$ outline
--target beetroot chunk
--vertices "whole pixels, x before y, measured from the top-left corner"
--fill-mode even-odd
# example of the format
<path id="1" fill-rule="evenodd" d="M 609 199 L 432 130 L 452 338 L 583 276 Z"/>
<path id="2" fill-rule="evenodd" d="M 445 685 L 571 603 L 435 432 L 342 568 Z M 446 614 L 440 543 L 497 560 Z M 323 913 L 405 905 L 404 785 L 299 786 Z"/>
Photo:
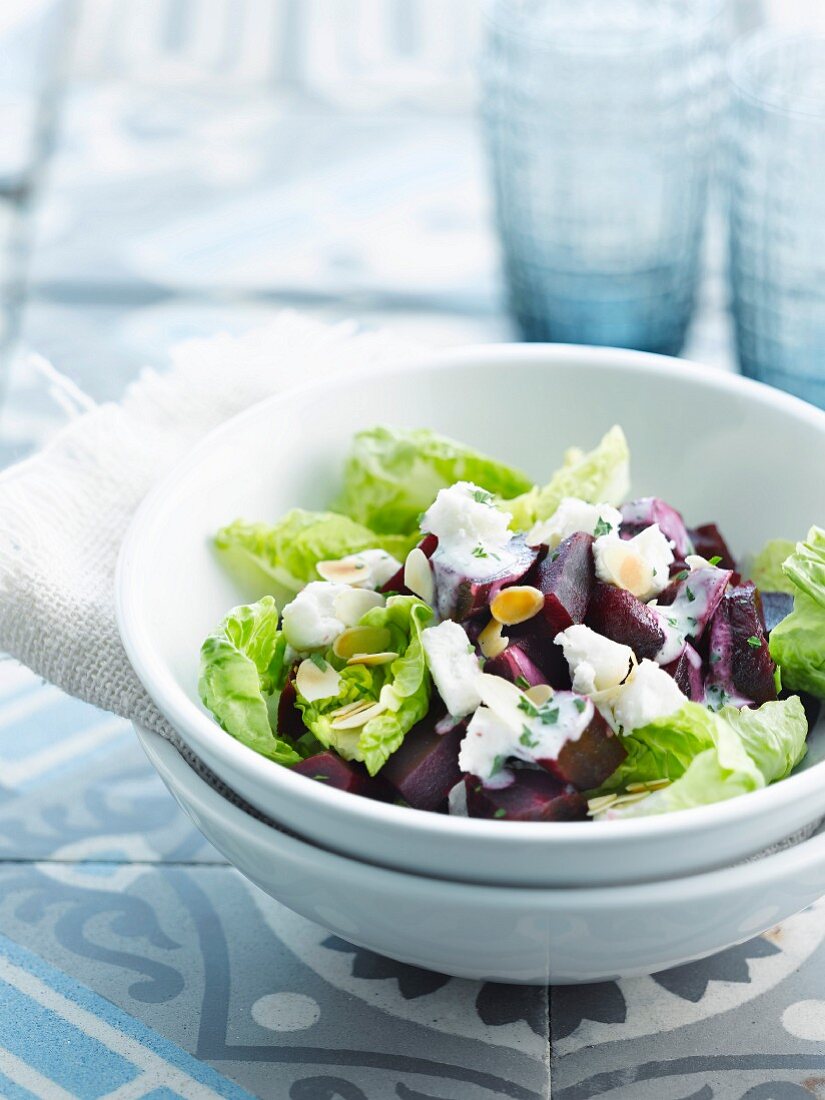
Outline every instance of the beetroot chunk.
<path id="1" fill-rule="evenodd" d="M 446 801 L 449 791 L 462 778 L 458 763 L 459 746 L 465 734 L 466 722 L 461 722 L 446 733 L 437 733 L 436 728 L 438 718 L 445 713 L 431 712 L 408 732 L 402 744 L 390 757 L 381 771 L 381 775 L 410 806 L 423 810 L 436 810 Z"/>
<path id="2" fill-rule="evenodd" d="M 539 764 L 550 772 L 560 781 L 580 790 L 590 790 L 598 787 L 609 778 L 627 756 L 626 749 L 599 712 L 594 709 L 593 718 L 577 740 L 567 740 L 556 759 L 536 760 Z M 558 699 L 562 693 L 557 693 L 554 698 Z"/>
<path id="3" fill-rule="evenodd" d="M 725 594 L 712 620 L 710 638 L 709 669 L 707 680 L 707 693 L 710 702 L 724 703 L 728 695 L 735 705 L 750 703 L 758 705 L 776 698 L 775 666 L 769 652 L 759 594 L 754 585 L 749 582 L 741 586 L 730 588 Z"/>
<path id="4" fill-rule="evenodd" d="M 506 629 L 511 639 L 543 676 L 542 682 L 546 682 L 556 689 L 569 689 L 571 685 L 569 667 L 561 647 L 553 643 L 547 632 L 544 619 L 539 615 L 522 624 Z"/>
<path id="5" fill-rule="evenodd" d="M 705 693 L 702 659 L 697 651 L 687 642 L 679 657 L 668 665 L 663 666 L 663 670 L 673 677 L 678 687 L 690 701 L 703 701 Z"/>
<path id="6" fill-rule="evenodd" d="M 287 739 L 295 740 L 307 732 L 301 712 L 296 705 L 297 697 L 295 682 L 295 673 L 297 664 L 291 670 L 278 700 L 277 721 L 278 734 Z"/>
<path id="7" fill-rule="evenodd" d="M 543 770 L 519 769 L 514 774 L 514 782 L 507 787 L 494 789 L 483 786 L 481 780 L 471 775 L 465 776 L 468 816 L 482 818 L 497 818 L 516 821 L 565 821 L 586 819 L 587 803 L 584 797 L 573 788 L 560 782 Z"/>
<path id="8" fill-rule="evenodd" d="M 531 660 L 523 648 L 517 644 L 511 644 L 501 653 L 485 662 L 484 671 L 490 674 L 499 676 L 514 683 L 526 681 L 528 686 L 548 683 L 546 676 Z"/>
<path id="9" fill-rule="evenodd" d="M 454 569 L 450 564 L 435 557 L 432 562 L 433 566 L 438 611 L 442 619 L 464 620 L 484 610 L 502 588 L 519 583 L 536 561 L 539 551 L 526 545 L 523 536 L 518 535 L 510 540 L 507 550 L 502 552 L 501 569 L 482 580 L 476 580 Z"/>
<path id="10" fill-rule="evenodd" d="M 407 588 L 404 582 L 404 563 L 401 568 L 378 590 L 383 593 L 395 593 L 403 595 L 412 595 L 411 591 Z M 429 560 L 437 548 L 438 540 L 434 534 L 426 533 L 418 545 Z"/>
<path id="11" fill-rule="evenodd" d="M 660 498 L 646 497 L 625 503 L 620 509 L 622 517 L 620 534 L 623 539 L 630 539 L 652 524 L 658 524 L 660 530 L 673 544 L 674 557 L 681 559 L 692 552 L 692 544 L 682 516 L 679 512 Z"/>
<path id="12" fill-rule="evenodd" d="M 540 560 L 525 579 L 524 583 L 532 585 L 544 594 L 545 602 L 543 610 L 539 613 L 551 637 L 575 623 L 583 623 L 595 580 L 595 571 L 592 550 L 594 540 L 592 536 L 582 532 L 577 532 L 567 538 Z"/>
<path id="13" fill-rule="evenodd" d="M 600 634 L 616 642 L 630 646 L 639 660 L 645 658 L 654 659 L 665 641 L 665 633 L 655 612 L 630 592 L 608 584 L 596 583 L 590 601 L 585 621 L 587 625 Z"/>
<path id="14" fill-rule="evenodd" d="M 694 570 L 680 573 L 671 581 L 658 598 L 658 604 L 665 619 L 673 619 L 678 628 L 682 629 L 686 636 L 699 640 L 713 617 L 733 577 L 731 571 L 711 566 L 702 566 Z"/>
<path id="15" fill-rule="evenodd" d="M 380 781 L 370 777 L 363 765 L 353 762 L 346 762 L 330 750 L 306 758 L 293 766 L 291 771 L 317 781 L 324 782 L 326 786 L 373 799 L 386 800 L 388 792 L 384 784 Z"/>
<path id="16" fill-rule="evenodd" d="M 694 547 L 694 552 L 708 560 L 715 557 L 720 557 L 719 564 L 723 569 L 736 570 L 736 562 L 725 540 L 716 525 L 711 523 L 692 528 L 688 532 Z"/>

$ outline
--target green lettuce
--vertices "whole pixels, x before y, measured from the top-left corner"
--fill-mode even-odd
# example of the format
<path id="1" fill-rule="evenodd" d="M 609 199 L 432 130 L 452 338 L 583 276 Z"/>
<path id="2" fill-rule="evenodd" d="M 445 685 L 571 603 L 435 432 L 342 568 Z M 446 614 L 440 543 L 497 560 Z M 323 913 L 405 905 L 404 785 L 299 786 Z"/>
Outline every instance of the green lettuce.
<path id="1" fill-rule="evenodd" d="M 432 621 L 433 611 L 417 597 L 395 596 L 388 599 L 385 607 L 373 608 L 361 618 L 359 625 L 388 629 L 390 636 L 389 649 L 400 654 L 391 664 L 377 666 L 345 665 L 329 650 L 326 659 L 338 669 L 342 687 L 338 695 L 309 703 L 299 695 L 298 701 L 306 726 L 324 746 L 335 749 L 344 759 L 364 762 L 370 774 L 375 775 L 402 742 L 407 731 L 425 716 L 429 708 L 430 681 L 421 640 L 421 632 Z M 388 709 L 359 728 L 352 730 L 333 729 L 331 713 L 348 703 L 378 701 L 387 703 Z"/>
<path id="2" fill-rule="evenodd" d="M 794 551 L 794 543 L 784 539 L 775 539 L 769 541 L 754 559 L 750 572 L 750 578 L 761 591 L 778 591 L 793 594 L 794 586 L 790 580 L 785 574 L 782 567 L 785 561 Z"/>
<path id="3" fill-rule="evenodd" d="M 274 525 L 236 521 L 218 532 L 215 539 L 215 545 L 236 572 L 246 572 L 251 564 L 287 594 L 295 593 L 311 581 L 319 579 L 315 567 L 319 561 L 335 559 L 371 548 L 383 549 L 401 561 L 416 542 L 415 536 L 379 535 L 348 517 L 330 512 L 314 512 L 294 508 Z"/>
<path id="4" fill-rule="evenodd" d="M 783 564 L 783 571 L 791 584 L 794 597 L 794 610 L 772 630 L 769 643 L 771 655 L 780 668 L 784 685 L 792 690 L 807 691 L 820 697 L 825 697 L 825 529 L 812 527 L 805 542 L 798 543 L 794 551 Z"/>
<path id="5" fill-rule="evenodd" d="M 628 749 L 628 756 L 603 790 L 623 789 L 630 783 L 666 778 L 671 780 L 670 786 L 619 812 L 624 816 L 643 816 L 668 812 L 721 801 L 758 789 L 786 777 L 803 758 L 806 750 L 807 722 L 801 702 L 796 695 L 785 700 L 768 702 L 756 709 L 726 707 L 715 713 L 697 703 L 688 702 L 675 714 L 633 731 L 623 742 Z"/>
<path id="6" fill-rule="evenodd" d="M 497 496 L 507 497 L 522 493 L 530 487 L 531 481 L 519 471 L 427 429 L 402 430 L 380 426 L 357 433 L 345 465 L 343 492 L 332 507 L 380 533 L 410 533 L 417 530 L 419 517 L 434 500 L 439 490 L 462 480 L 470 481 Z"/>
<path id="7" fill-rule="evenodd" d="M 284 685 L 286 674 L 286 641 L 278 627 L 279 613 L 274 598 L 267 596 L 256 603 L 233 608 L 216 631 L 206 639 L 201 648 L 199 691 L 201 699 L 224 730 L 243 743 L 271 760 L 289 766 L 301 760 L 301 753 L 275 734 L 271 716 L 276 714 L 278 696 Z"/>
<path id="8" fill-rule="evenodd" d="M 536 521 L 548 518 L 555 512 L 564 497 L 576 497 L 591 503 L 620 504 L 629 493 L 629 448 L 624 434 L 620 426 L 613 426 L 593 451 L 585 453 L 576 448 L 566 451 L 563 465 L 544 487 L 535 487 L 513 499 L 502 501 L 501 506 L 513 514 L 511 526 L 514 530 L 523 530 L 532 526 Z"/>

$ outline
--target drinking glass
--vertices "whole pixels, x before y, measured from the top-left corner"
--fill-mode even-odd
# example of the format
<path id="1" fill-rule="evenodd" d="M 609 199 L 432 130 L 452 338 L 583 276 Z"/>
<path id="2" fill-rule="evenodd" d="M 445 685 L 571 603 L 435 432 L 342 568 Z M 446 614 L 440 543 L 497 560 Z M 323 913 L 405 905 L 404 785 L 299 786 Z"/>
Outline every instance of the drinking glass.
<path id="1" fill-rule="evenodd" d="M 738 44 L 731 56 L 730 256 L 732 293 L 738 356 L 743 373 L 782 388 L 825 409 L 825 36 L 785 34 L 766 28 Z"/>
<path id="2" fill-rule="evenodd" d="M 728 9 L 723 0 L 498 0 L 488 7 L 486 46 L 482 63 L 483 113 L 511 308 L 525 339 L 615 345 L 671 353 L 680 350 L 694 302 L 716 117 L 720 109 L 724 48 L 728 38 Z"/>

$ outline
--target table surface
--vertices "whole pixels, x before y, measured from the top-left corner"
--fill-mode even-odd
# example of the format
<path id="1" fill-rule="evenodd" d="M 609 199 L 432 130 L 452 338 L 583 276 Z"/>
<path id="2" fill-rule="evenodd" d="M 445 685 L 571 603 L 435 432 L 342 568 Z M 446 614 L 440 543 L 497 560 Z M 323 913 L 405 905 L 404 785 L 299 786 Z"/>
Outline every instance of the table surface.
<path id="1" fill-rule="evenodd" d="M 517 988 L 449 979 L 358 950 L 274 903 L 229 867 L 180 812 L 141 752 L 128 724 L 62 695 L 9 660 L 0 665 L 0 1094 L 11 1097 L 288 1097 L 292 1100 L 448 1100 L 483 1097 L 643 1100 L 768 1100 L 825 1095 L 825 905 L 817 905 L 766 934 L 720 956 L 651 977 L 570 989 Z M 41 103 L 40 124 L 12 164 L 0 163 L 7 185 L 0 203 L 0 335 L 7 387 L 0 417 L 0 465 L 22 458 L 60 426 L 62 416 L 27 353 L 41 352 L 96 400 L 116 398 L 145 363 L 163 365 L 170 342 L 189 335 L 243 329 L 288 304 L 326 318 L 352 317 L 434 345 L 513 339 L 502 304 L 478 139 L 471 116 L 395 109 L 348 111 L 286 93 L 232 92 L 194 83 L 178 91 L 117 79 L 88 81 L 69 67 Z M 732 370 L 718 234 L 711 232 L 702 295 L 686 354 Z"/>

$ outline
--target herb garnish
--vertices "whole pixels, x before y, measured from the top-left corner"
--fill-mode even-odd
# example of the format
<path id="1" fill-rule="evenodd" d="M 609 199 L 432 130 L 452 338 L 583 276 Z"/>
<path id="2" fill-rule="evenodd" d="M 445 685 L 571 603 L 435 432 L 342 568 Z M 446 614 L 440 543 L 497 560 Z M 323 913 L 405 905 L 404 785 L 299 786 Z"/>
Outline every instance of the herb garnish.
<path id="1" fill-rule="evenodd" d="M 710 565 L 715 567 L 720 563 L 722 559 L 720 555 L 716 555 L 707 560 Z"/>
<path id="2" fill-rule="evenodd" d="M 688 601 L 691 602 L 695 601 L 696 598 L 694 593 L 689 586 L 685 586 L 685 591 Z"/>
<path id="3" fill-rule="evenodd" d="M 747 640 L 747 644 L 753 648 L 761 648 L 762 643 L 760 638 L 755 635 L 751 635 Z"/>
<path id="4" fill-rule="evenodd" d="M 600 516 L 596 525 L 593 533 L 596 538 L 609 534 L 613 528 L 611 524 Z"/>
<path id="5" fill-rule="evenodd" d="M 530 686 L 529 682 L 523 675 L 519 675 L 515 681 L 516 686 L 523 690 L 528 690 Z"/>
<path id="6" fill-rule="evenodd" d="M 492 506 L 493 500 L 493 495 L 489 492 L 483 489 L 478 488 L 472 491 L 473 499 L 478 503 Z"/>

